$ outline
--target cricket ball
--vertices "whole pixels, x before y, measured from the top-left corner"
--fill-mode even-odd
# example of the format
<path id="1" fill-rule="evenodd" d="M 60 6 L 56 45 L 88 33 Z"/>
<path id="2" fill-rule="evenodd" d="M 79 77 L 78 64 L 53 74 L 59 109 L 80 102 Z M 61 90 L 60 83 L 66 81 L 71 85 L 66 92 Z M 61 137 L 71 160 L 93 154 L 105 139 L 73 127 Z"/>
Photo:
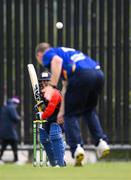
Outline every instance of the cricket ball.
<path id="1" fill-rule="evenodd" d="M 57 30 L 58 29 L 62 29 L 63 27 L 63 23 L 61 22 L 57 22 L 56 25 Z"/>

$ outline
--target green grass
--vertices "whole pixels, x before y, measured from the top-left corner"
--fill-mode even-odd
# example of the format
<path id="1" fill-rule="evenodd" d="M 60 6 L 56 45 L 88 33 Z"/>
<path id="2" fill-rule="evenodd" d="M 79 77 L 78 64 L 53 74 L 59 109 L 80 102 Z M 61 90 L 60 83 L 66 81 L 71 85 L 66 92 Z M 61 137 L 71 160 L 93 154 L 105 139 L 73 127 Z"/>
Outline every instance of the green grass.
<path id="1" fill-rule="evenodd" d="M 66 168 L 62 168 L 40 167 L 34 167 L 30 164 L 22 166 L 10 165 L 1 165 L 0 168 L 0 180 L 131 180 L 131 162 L 99 162 L 101 163 L 91 164 L 87 165 L 83 167 L 77 167 L 67 166 Z"/>

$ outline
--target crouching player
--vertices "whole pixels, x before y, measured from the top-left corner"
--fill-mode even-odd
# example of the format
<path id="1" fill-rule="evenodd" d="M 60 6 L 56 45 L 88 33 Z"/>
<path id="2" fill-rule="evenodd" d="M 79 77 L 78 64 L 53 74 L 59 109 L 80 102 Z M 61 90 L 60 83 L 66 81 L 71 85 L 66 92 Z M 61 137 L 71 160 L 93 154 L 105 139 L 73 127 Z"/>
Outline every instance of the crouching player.
<path id="1" fill-rule="evenodd" d="M 47 121 L 40 130 L 40 140 L 42 145 L 43 145 L 49 160 L 51 166 L 61 166 L 59 167 L 65 166 L 64 157 L 65 147 L 62 136 L 62 125 L 60 125 L 57 123 L 56 122 L 57 115 L 59 111 L 59 108 L 61 103 L 62 97 L 59 91 L 60 90 L 58 90 L 54 88 L 52 93 L 52 97 L 50 97 L 47 99 L 44 98 L 44 88 L 49 85 L 51 74 L 47 72 L 43 72 L 40 76 L 39 83 L 42 100 L 43 100 L 42 103 L 36 105 L 35 108 L 36 110 L 40 105 L 42 108 L 42 112 L 37 112 L 36 114 L 36 118 L 40 120 L 44 120 L 46 119 Z"/>

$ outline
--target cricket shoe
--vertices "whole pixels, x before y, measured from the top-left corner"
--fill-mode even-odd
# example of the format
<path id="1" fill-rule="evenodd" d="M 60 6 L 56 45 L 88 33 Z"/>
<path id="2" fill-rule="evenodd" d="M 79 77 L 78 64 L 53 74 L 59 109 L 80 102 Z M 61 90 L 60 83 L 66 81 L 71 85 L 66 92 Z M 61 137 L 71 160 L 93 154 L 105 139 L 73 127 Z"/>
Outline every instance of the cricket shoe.
<path id="1" fill-rule="evenodd" d="M 85 154 L 84 149 L 80 146 L 82 145 L 78 144 L 74 155 L 75 159 L 75 166 L 82 166 L 83 165 L 82 162 L 84 160 Z"/>
<path id="2" fill-rule="evenodd" d="M 100 139 L 99 143 L 96 149 L 96 152 L 97 156 L 99 159 L 104 157 L 108 155 L 110 152 L 110 148 L 106 141 L 105 141 L 102 139 Z"/>

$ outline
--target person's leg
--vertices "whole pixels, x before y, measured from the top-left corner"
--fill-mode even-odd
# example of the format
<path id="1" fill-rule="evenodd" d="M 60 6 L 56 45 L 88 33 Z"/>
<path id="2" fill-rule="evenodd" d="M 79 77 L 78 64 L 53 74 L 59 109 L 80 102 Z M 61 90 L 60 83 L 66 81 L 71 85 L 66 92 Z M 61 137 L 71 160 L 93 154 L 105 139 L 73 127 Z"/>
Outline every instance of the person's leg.
<path id="1" fill-rule="evenodd" d="M 89 94 L 93 91 L 97 96 L 97 89 L 99 89 L 98 86 L 103 86 L 103 77 L 101 74 L 100 81 L 97 77 L 97 72 L 94 68 L 93 70 L 88 70 L 76 72 L 69 80 L 66 93 L 65 96 L 65 127 L 67 143 L 69 144 L 71 148 L 72 155 L 74 158 L 74 154 L 77 144 L 81 144 L 82 143 L 81 140 L 80 129 L 78 119 L 78 115 L 81 116 L 86 112 L 91 110 L 91 109 L 97 105 L 97 97 L 98 96 L 94 97 L 94 94 Z M 93 123 L 92 121 L 90 126 L 90 121 L 89 123 L 90 129 L 94 129 L 93 128 L 92 122 Z M 93 133 L 93 131 L 92 130 L 92 135 L 96 138 L 97 133 Z M 97 78 L 98 80 L 100 82 L 97 82 Z"/>
<path id="2" fill-rule="evenodd" d="M 73 117 L 67 116 L 65 116 L 64 119 L 65 120 L 64 124 L 65 132 L 66 140 L 67 144 L 71 147 L 70 148 L 72 155 L 73 159 L 74 157 L 74 153 L 77 147 L 77 144 L 83 145 L 83 141 L 81 135 L 80 129 L 79 118 L 74 116 Z"/>
<path id="3" fill-rule="evenodd" d="M 12 148 L 12 150 L 14 154 L 14 160 L 12 161 L 17 162 L 18 160 L 18 146 L 17 148 L 18 142 L 15 140 L 11 140 L 9 141 Z"/>
<path id="4" fill-rule="evenodd" d="M 70 146 L 70 150 L 72 154 L 72 157 L 75 158 L 75 166 L 81 166 L 85 155 L 84 150 L 82 147 L 83 145 L 83 141 L 81 135 L 79 120 L 79 118 L 74 116 L 73 117 L 65 116 L 65 122 L 64 126 L 65 124 L 65 129 L 66 141 L 69 146 Z"/>
<path id="5" fill-rule="evenodd" d="M 88 124 L 88 127 L 93 138 L 95 142 L 95 144 L 97 147 L 96 151 L 98 159 L 99 158 L 103 157 L 109 154 L 110 149 L 108 143 L 107 145 L 108 140 L 106 134 L 104 133 L 100 123 L 99 118 L 95 110 L 94 111 L 86 113 L 85 116 L 84 116 Z"/>
<path id="6" fill-rule="evenodd" d="M 52 143 L 49 138 L 49 136 L 47 132 L 44 128 L 40 128 L 39 131 L 40 129 L 40 141 L 42 145 L 43 145 L 47 155 L 50 163 L 51 165 L 52 166 L 58 165 L 56 163 L 56 160 L 54 156 Z"/>
<path id="7" fill-rule="evenodd" d="M 76 73 L 69 79 L 67 89 L 65 96 L 65 115 L 64 119 L 65 123 L 64 123 L 66 139 L 67 142 L 70 147 L 71 153 L 72 153 L 72 157 L 74 158 L 74 154 L 78 144 L 83 145 L 83 140 L 82 140 L 80 127 L 79 120 L 80 115 L 84 112 L 86 107 L 86 103 L 89 91 L 89 86 L 85 86 L 85 82 L 89 76 L 87 76 L 85 72 L 80 72 Z M 89 80 L 90 82 L 90 79 Z"/>
<path id="8" fill-rule="evenodd" d="M 8 143 L 7 141 L 3 139 L 1 142 L 1 146 L 0 157 L 0 161 L 2 157 L 5 150 L 6 150 L 6 145 L 7 147 Z"/>
<path id="9" fill-rule="evenodd" d="M 57 161 L 57 165 L 61 166 L 65 166 L 64 157 L 65 151 L 65 147 L 62 135 L 62 130 L 60 126 L 61 125 L 59 125 L 56 123 L 52 123 L 50 127 L 50 132 L 49 137 L 50 135 L 50 140 L 52 141 L 53 149 L 54 156 Z"/>
<path id="10" fill-rule="evenodd" d="M 99 158 L 109 153 L 109 147 L 107 143 L 108 140 L 106 135 L 105 135 L 101 126 L 100 121 L 95 109 L 98 103 L 98 97 L 101 92 L 103 88 L 104 82 L 104 75 L 102 71 L 100 70 L 95 70 L 94 73 L 95 73 L 94 84 L 93 89 L 90 89 L 87 100 L 87 104 L 86 105 L 87 109 L 86 113 L 84 113 L 85 118 L 87 121 L 89 129 L 97 147 L 97 154 Z"/>
<path id="11" fill-rule="evenodd" d="M 102 139 L 106 141 L 108 141 L 106 134 L 104 134 L 103 130 L 100 123 L 99 118 L 95 110 L 95 109 L 93 110 L 88 112 L 84 114 L 84 120 L 87 122 L 88 126 L 88 127 L 93 138 L 95 142 L 96 147 L 97 146 L 99 142 L 100 139 Z"/>

